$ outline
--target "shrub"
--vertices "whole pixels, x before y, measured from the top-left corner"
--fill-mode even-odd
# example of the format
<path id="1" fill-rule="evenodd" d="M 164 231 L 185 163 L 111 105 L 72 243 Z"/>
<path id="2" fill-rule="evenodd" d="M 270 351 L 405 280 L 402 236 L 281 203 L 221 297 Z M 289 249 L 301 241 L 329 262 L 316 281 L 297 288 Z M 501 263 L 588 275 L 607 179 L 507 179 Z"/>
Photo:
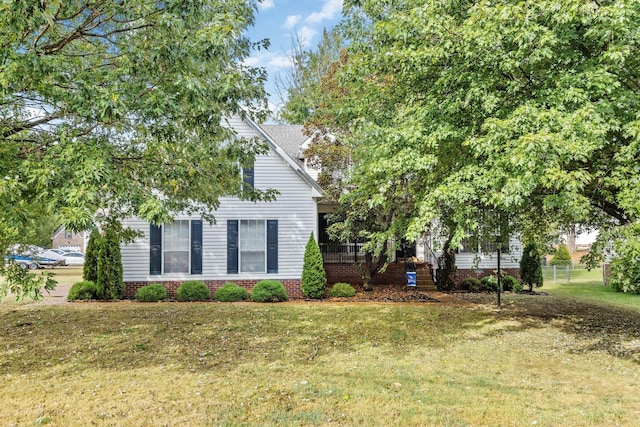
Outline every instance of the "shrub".
<path id="1" fill-rule="evenodd" d="M 193 280 L 189 281 L 186 281 L 179 286 L 176 291 L 177 300 L 185 302 L 188 301 L 207 301 L 211 299 L 210 291 L 206 285 L 200 281 Z"/>
<path id="2" fill-rule="evenodd" d="M 87 281 L 97 282 L 98 268 L 98 255 L 101 244 L 102 237 L 96 227 L 91 231 L 86 249 L 84 265 L 83 266 L 83 279 Z"/>
<path id="3" fill-rule="evenodd" d="M 98 265 L 97 280 L 98 298 L 108 300 L 113 300 L 121 298 L 124 291 L 123 272 L 120 248 L 120 240 L 118 234 L 113 226 L 109 226 L 106 230 L 104 236 L 101 240 L 101 244 L 98 253 Z"/>
<path id="4" fill-rule="evenodd" d="M 72 285 L 68 293 L 67 299 L 68 301 L 83 300 L 93 300 L 97 299 L 97 288 L 95 283 L 91 281 L 83 280 L 84 281 L 77 282 Z"/>
<path id="5" fill-rule="evenodd" d="M 519 293 L 523 291 L 523 286 L 520 282 L 516 281 L 513 286 L 513 292 Z"/>
<path id="6" fill-rule="evenodd" d="M 503 290 L 508 291 L 514 291 L 518 286 L 522 291 L 522 287 L 516 278 L 510 275 L 507 275 L 501 279 L 501 282 Z"/>
<path id="7" fill-rule="evenodd" d="M 494 274 L 489 276 L 485 276 L 480 279 L 482 286 L 483 290 L 492 291 L 496 291 L 497 289 L 497 278 Z"/>
<path id="8" fill-rule="evenodd" d="M 229 282 L 225 284 L 215 292 L 214 299 L 219 301 L 226 302 L 231 302 L 240 301 L 248 299 L 249 295 L 246 289 L 241 287 L 234 283 Z"/>
<path id="9" fill-rule="evenodd" d="M 461 285 L 462 289 L 471 291 L 472 292 L 478 292 L 482 290 L 483 289 L 483 285 L 480 279 L 478 279 L 474 277 L 468 277 L 464 279 L 463 279 L 461 283 Z"/>
<path id="10" fill-rule="evenodd" d="M 167 292 L 164 286 L 155 282 L 154 284 L 147 285 L 139 288 L 135 295 L 135 299 L 142 302 L 157 302 L 163 300 L 167 298 Z"/>
<path id="11" fill-rule="evenodd" d="M 351 297 L 355 296 L 355 290 L 350 284 L 346 283 L 335 283 L 332 287 L 329 292 L 329 297 Z"/>
<path id="12" fill-rule="evenodd" d="M 304 296 L 314 299 L 319 299 L 325 296 L 327 280 L 325 271 L 323 265 L 322 255 L 318 245 L 314 238 L 313 232 L 311 234 L 305 249 L 301 282 L 301 289 Z"/>
<path id="13" fill-rule="evenodd" d="M 614 241 L 614 248 L 615 256 L 612 261 L 610 267 L 611 274 L 609 278 L 612 288 L 619 292 L 623 292 L 633 294 L 640 294 L 640 226 L 636 225 L 627 227 L 622 231 L 622 235 Z"/>
<path id="14" fill-rule="evenodd" d="M 288 301 L 288 296 L 284 287 L 284 286 L 281 282 L 274 280 L 261 280 L 254 286 L 251 297 L 252 301 L 257 302 L 271 302 Z"/>
<path id="15" fill-rule="evenodd" d="M 555 266 L 567 266 L 571 265 L 571 256 L 569 251 L 566 245 L 562 244 L 557 249 L 555 253 L 550 261 L 550 265 Z"/>
<path id="16" fill-rule="evenodd" d="M 530 243 L 525 246 L 520 264 L 520 274 L 523 284 L 529 285 L 529 290 L 533 291 L 533 287 L 541 287 L 543 284 L 541 256 L 540 252 L 535 244 Z"/>

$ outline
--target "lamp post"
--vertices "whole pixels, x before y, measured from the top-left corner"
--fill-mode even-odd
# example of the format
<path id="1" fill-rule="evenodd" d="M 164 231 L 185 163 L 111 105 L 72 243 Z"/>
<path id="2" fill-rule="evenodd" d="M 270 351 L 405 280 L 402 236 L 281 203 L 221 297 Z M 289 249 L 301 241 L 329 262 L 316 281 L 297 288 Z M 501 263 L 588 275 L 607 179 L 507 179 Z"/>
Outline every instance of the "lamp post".
<path id="1" fill-rule="evenodd" d="M 498 236 L 497 247 L 497 302 L 497 306 L 501 308 L 501 259 L 502 241 L 501 236 Z"/>

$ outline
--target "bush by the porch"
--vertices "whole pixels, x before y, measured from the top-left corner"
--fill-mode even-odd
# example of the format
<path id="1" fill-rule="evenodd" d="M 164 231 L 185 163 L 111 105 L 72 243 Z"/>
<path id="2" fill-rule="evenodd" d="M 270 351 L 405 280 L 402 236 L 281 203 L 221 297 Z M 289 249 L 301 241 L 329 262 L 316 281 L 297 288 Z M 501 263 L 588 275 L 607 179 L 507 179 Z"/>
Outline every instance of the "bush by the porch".
<path id="1" fill-rule="evenodd" d="M 355 290 L 350 284 L 346 283 L 335 283 L 332 287 L 329 292 L 329 297 L 351 297 L 355 296 Z"/>

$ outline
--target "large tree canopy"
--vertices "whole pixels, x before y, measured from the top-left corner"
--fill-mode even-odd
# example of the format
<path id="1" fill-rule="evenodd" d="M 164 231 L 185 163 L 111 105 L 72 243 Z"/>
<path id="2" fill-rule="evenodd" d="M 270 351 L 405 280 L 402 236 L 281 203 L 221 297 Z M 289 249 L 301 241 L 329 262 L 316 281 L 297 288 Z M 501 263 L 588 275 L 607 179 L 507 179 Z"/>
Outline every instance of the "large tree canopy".
<path id="1" fill-rule="evenodd" d="M 85 1 L 78 0 L 14 1 L 0 3 L 0 210 L 0 242 L 6 244 L 19 237 L 19 228 L 27 223 L 33 206 L 55 213 L 68 229 L 90 229 L 100 212 L 115 218 L 132 215 L 160 223 L 177 211 L 189 210 L 207 213 L 216 208 L 220 195 L 234 195 L 255 199 L 273 197 L 272 192 L 243 192 L 238 164 L 247 163 L 264 148 L 255 141 L 242 141 L 220 123 L 233 114 L 251 114 L 260 118 L 265 108 L 264 70 L 242 65 L 253 49 L 265 47 L 267 41 L 252 43 L 243 33 L 253 22 L 256 5 L 255 0 Z"/>
<path id="2" fill-rule="evenodd" d="M 332 99 L 324 102 L 322 115 L 353 149 L 352 183 L 373 206 L 401 207 L 397 193 L 406 192 L 406 205 L 411 207 L 409 235 L 424 229 L 432 220 L 443 217 L 456 226 L 458 238 L 482 226 L 489 212 L 496 212 L 512 226 L 530 234 L 546 229 L 545 222 L 625 225 L 640 220 L 640 139 L 640 58 L 637 54 L 640 41 L 640 2 L 631 0 L 609 1 L 572 0 L 488 1 L 432 0 L 385 1 L 361 0 L 348 3 L 344 25 L 349 31 L 348 59 L 341 65 L 337 77 L 338 87 Z"/>

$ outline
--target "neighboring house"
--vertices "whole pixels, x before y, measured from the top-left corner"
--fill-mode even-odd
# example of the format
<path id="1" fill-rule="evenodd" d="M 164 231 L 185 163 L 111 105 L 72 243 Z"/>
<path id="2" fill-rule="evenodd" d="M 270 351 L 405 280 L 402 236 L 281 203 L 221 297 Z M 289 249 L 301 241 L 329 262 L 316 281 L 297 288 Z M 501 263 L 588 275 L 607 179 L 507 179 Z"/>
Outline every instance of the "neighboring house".
<path id="1" fill-rule="evenodd" d="M 60 226 L 52 235 L 52 248 L 55 249 L 73 250 L 74 251 L 85 252 L 88 239 L 88 233 L 84 231 L 80 232 L 75 232 L 65 229 L 64 226 Z"/>
<path id="2" fill-rule="evenodd" d="M 290 155 L 264 129 L 248 119 L 233 118 L 229 122 L 240 137 L 261 137 L 269 147 L 268 154 L 256 157 L 252 171 L 245 171 L 245 178 L 257 189 L 275 189 L 279 192 L 275 202 L 259 202 L 243 201 L 233 197 L 223 197 L 215 213 L 216 223 L 210 223 L 197 216 L 179 214 L 171 224 L 156 226 L 137 219 L 128 219 L 123 225 L 142 232 L 143 236 L 132 243 L 121 246 L 126 296 L 133 296 L 138 287 L 154 282 L 163 283 L 171 295 L 180 283 L 189 280 L 204 281 L 213 292 L 227 281 L 250 288 L 261 279 L 274 279 L 283 282 L 290 297 L 302 297 L 300 285 L 305 247 L 311 233 L 318 235 L 318 201 L 323 193 L 315 181 L 307 174 L 298 159 Z"/>

